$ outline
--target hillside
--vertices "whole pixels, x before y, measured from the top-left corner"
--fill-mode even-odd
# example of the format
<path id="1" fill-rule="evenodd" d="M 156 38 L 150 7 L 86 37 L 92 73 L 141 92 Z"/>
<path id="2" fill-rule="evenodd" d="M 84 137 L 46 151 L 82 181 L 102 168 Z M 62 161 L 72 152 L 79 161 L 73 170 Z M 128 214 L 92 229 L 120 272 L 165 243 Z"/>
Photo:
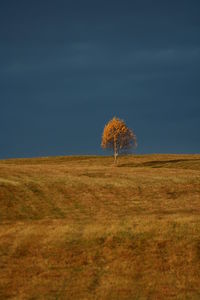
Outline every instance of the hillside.
<path id="1" fill-rule="evenodd" d="M 0 160 L 0 299 L 114 299 L 200 299 L 200 155 L 142 155 L 120 157 L 117 168 L 113 164 L 113 158 L 93 156 L 52 157 L 31 159 L 18 159 Z"/>

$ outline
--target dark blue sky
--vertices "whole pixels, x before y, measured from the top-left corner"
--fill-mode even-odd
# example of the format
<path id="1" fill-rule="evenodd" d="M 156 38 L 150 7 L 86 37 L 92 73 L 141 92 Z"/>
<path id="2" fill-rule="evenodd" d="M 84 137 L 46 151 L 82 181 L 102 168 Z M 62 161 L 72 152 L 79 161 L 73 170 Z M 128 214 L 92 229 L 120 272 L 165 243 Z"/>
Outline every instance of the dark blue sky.
<path id="1" fill-rule="evenodd" d="M 199 153 L 200 143 L 200 1 L 189 0 L 171 1 L 127 0 L 87 1 L 55 1 L 47 0 L 33 1 L 7 0 L 0 3 L 0 158 L 78 154 L 104 154 L 100 147 L 102 130 L 106 122 L 115 115 L 125 120 L 128 126 L 134 130 L 138 138 L 137 153 Z"/>

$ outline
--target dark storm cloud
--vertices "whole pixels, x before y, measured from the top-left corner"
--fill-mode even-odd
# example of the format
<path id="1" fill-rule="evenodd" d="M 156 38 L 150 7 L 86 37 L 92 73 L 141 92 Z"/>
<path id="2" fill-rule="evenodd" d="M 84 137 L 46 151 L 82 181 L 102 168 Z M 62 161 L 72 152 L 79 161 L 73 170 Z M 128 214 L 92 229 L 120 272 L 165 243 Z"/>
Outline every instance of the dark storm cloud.
<path id="1" fill-rule="evenodd" d="M 200 23 L 199 19 L 200 5 L 197 1 L 111 1 L 103 2 L 87 1 L 8 1 L 0 4 L 0 95 L 1 107 L 0 130 L 2 144 L 0 153 L 0 157 L 92 153 L 102 153 L 99 146 L 102 129 L 105 123 L 114 115 L 124 118 L 130 127 L 135 129 L 139 142 L 138 152 L 199 152 L 200 142 L 198 136 L 199 129 L 200 95 L 199 81 L 200 61 L 200 41 L 199 37 Z"/>

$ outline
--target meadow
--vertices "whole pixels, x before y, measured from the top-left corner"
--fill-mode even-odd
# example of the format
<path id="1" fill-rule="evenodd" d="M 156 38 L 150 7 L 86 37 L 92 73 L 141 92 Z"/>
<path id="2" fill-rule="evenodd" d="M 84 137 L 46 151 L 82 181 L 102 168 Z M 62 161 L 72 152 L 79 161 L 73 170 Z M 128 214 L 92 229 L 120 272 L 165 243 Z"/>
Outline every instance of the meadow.
<path id="1" fill-rule="evenodd" d="M 118 165 L 114 166 L 112 157 L 88 156 L 74 156 L 0 160 L 0 299 L 92 299 L 114 300 L 133 299 L 200 299 L 200 155 L 131 155 L 119 157 Z"/>

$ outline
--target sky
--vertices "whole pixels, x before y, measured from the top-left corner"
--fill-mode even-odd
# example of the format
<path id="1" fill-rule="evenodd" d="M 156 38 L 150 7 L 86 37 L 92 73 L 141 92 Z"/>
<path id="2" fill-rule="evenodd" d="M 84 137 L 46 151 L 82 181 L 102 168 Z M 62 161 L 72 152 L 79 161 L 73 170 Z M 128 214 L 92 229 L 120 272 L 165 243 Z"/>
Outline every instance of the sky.
<path id="1" fill-rule="evenodd" d="M 101 149 L 101 138 L 104 126 L 112 117 L 116 116 L 124 120 L 128 126 L 134 130 L 138 140 L 138 145 L 135 154 L 153 153 L 199 153 L 200 147 L 200 6 L 200 0 L 158 0 L 120 0 L 103 0 L 99 1 L 77 0 L 38 1 L 26 0 L 1 0 L 0 5 L 0 158 L 90 154 L 104 155 L 109 153 Z"/>

